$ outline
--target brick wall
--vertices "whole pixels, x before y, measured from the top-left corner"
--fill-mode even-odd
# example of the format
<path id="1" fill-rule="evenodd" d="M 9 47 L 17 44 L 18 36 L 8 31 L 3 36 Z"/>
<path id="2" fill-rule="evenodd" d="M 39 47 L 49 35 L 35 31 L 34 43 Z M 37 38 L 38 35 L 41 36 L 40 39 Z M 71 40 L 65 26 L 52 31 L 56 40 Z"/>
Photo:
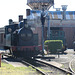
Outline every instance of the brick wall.
<path id="1" fill-rule="evenodd" d="M 68 47 L 69 48 L 73 48 L 73 42 L 75 39 L 75 27 L 67 27 L 63 28 L 63 29 L 65 33 L 66 42 Z"/>

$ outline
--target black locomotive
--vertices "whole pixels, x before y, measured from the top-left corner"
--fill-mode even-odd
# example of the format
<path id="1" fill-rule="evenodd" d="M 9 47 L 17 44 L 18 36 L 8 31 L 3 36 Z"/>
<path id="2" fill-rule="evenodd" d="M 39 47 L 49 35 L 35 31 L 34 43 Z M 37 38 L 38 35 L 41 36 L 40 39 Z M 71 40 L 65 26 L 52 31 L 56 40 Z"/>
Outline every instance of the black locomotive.
<path id="1" fill-rule="evenodd" d="M 10 49 L 10 53 L 13 53 L 11 54 L 17 57 L 34 57 L 39 54 L 42 49 L 42 46 L 40 45 L 38 45 L 38 34 L 33 34 L 33 31 L 31 29 L 29 25 L 28 27 L 27 20 L 28 19 L 24 19 L 22 23 L 21 21 L 17 26 L 17 24 L 5 26 L 5 40 L 6 44 L 4 46 L 5 49 Z"/>

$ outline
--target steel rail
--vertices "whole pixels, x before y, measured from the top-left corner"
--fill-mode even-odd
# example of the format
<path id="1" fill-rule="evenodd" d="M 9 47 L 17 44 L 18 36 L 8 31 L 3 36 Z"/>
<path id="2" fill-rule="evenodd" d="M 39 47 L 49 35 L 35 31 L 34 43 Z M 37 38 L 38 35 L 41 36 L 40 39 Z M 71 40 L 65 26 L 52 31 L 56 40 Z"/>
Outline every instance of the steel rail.
<path id="1" fill-rule="evenodd" d="M 71 63 L 73 59 L 71 61 L 69 64 L 69 69 L 70 67 L 71 72 L 66 70 L 67 69 L 60 68 L 54 65 L 49 63 L 48 61 L 35 59 L 35 61 L 45 64 L 49 66 L 51 66 L 60 70 L 67 73 L 68 74 L 72 75 L 75 74 L 75 73 L 72 69 L 71 67 Z M 37 70 L 35 71 L 37 71 L 43 75 L 48 75 L 48 74 L 44 72 L 39 70 L 38 68 L 27 62 L 23 60 L 20 60 L 21 62 L 27 65 L 32 67 L 33 68 Z M 6 55 L 4 55 L 10 57 L 12 56 Z"/>
<path id="2" fill-rule="evenodd" d="M 32 67 L 33 68 L 39 73 L 42 75 L 49 75 L 45 73 L 36 67 L 29 63 L 23 60 L 15 58 L 16 59 L 23 63 L 24 64 L 25 64 Z M 14 57 L 7 55 L 3 55 L 5 56 L 14 58 Z"/>
<path id="3" fill-rule="evenodd" d="M 71 60 L 69 64 L 69 68 L 71 72 L 73 72 L 74 75 L 75 73 L 75 72 L 72 68 L 71 66 L 73 61 L 75 58 Z"/>
<path id="4" fill-rule="evenodd" d="M 43 63 L 49 66 L 51 66 L 60 70 L 68 74 L 73 75 L 73 73 L 65 69 L 61 68 L 58 67 L 54 65 L 49 63 L 50 62 L 43 60 L 45 61 L 36 59 L 36 61 L 37 61 L 41 63 Z"/>
<path id="5" fill-rule="evenodd" d="M 36 67 L 29 63 L 23 60 L 21 62 L 29 66 L 30 66 L 43 75 L 49 75 L 40 70 Z"/>

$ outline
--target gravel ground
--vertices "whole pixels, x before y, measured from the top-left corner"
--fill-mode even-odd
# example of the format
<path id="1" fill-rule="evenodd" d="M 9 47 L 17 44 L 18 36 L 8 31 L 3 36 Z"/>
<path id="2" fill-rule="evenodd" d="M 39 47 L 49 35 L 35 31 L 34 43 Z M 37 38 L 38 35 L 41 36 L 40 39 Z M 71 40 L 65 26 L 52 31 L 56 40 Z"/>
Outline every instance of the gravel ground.
<path id="1" fill-rule="evenodd" d="M 43 71 L 49 75 L 67 75 L 67 74 L 53 67 L 52 67 L 46 66 L 48 67 L 39 67 L 44 70 Z"/>
<path id="2" fill-rule="evenodd" d="M 75 53 L 73 49 L 67 49 L 65 52 L 65 54 L 59 54 L 59 58 L 57 54 L 55 55 L 47 55 L 49 56 L 56 57 L 54 59 L 50 59 L 50 61 L 54 61 L 60 64 L 62 64 L 62 67 L 60 68 L 68 69 L 66 70 L 70 71 L 69 68 L 69 64 L 71 60 L 75 57 Z M 74 59 L 73 66 L 74 71 L 75 69 L 75 61 Z M 48 62 L 48 59 L 47 60 Z"/>

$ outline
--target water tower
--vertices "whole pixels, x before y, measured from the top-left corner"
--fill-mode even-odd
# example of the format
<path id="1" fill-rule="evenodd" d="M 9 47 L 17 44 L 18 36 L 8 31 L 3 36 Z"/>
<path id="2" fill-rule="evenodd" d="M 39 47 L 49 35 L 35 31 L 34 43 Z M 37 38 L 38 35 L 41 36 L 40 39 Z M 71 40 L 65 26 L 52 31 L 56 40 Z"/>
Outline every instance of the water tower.
<path id="1" fill-rule="evenodd" d="M 42 10 L 43 7 L 46 11 L 47 10 L 52 6 L 54 5 L 54 0 L 27 0 L 27 5 L 33 10 Z"/>

